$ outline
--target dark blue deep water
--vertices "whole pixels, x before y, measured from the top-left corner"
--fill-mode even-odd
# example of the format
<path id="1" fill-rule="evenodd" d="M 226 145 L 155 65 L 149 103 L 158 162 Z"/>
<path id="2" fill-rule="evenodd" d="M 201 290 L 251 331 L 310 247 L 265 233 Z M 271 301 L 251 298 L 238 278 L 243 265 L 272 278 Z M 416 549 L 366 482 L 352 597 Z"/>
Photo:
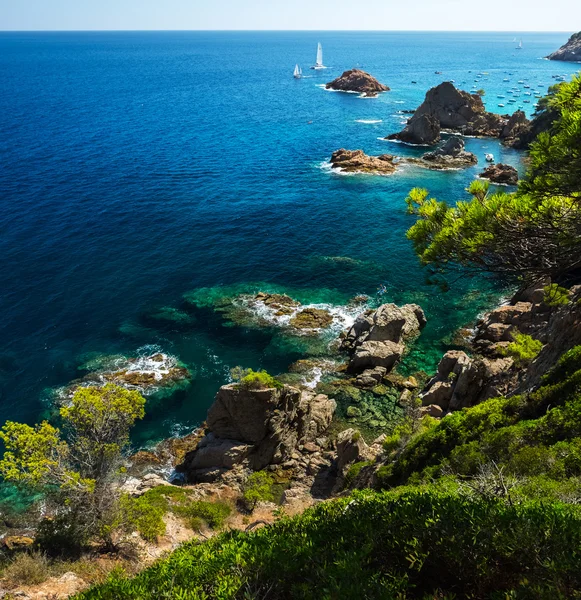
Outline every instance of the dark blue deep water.
<path id="1" fill-rule="evenodd" d="M 497 95 L 526 78 L 531 87 L 545 92 L 555 74 L 571 75 L 578 66 L 540 60 L 566 40 L 565 34 L 525 34 L 521 51 L 514 50 L 516 34 L 470 33 L 1 33 L 0 42 L 0 419 L 35 421 L 46 408 L 44 390 L 73 380 L 86 357 L 117 352 L 131 356 L 145 345 L 155 345 L 183 360 L 197 375 L 187 391 L 152 405 L 139 434 L 143 442 L 198 423 L 231 367 L 239 365 L 279 372 L 305 353 L 303 346 L 267 332 L 227 326 L 211 311 L 201 311 L 190 330 L 152 326 L 143 316 L 161 306 L 179 306 L 183 293 L 194 290 L 211 300 L 224 285 L 228 290 L 281 289 L 302 300 L 343 304 L 356 293 L 374 296 L 379 285 L 386 285 L 385 301 L 417 301 L 426 309 L 430 322 L 410 359 L 431 369 L 451 333 L 493 302 L 499 290 L 480 280 L 459 280 L 448 294 L 428 285 L 404 233 L 413 221 L 405 212 L 406 191 L 421 184 L 443 199 L 456 200 L 481 167 L 485 152 L 493 152 L 499 160 L 518 165 L 521 157 L 491 141 L 470 139 L 466 145 L 482 159 L 479 167 L 462 172 L 437 173 L 408 169 L 390 177 L 333 175 L 324 165 L 337 147 L 361 148 L 370 153 L 417 154 L 421 151 L 377 139 L 402 128 L 403 110 L 416 108 L 428 88 L 447 78 L 470 91 L 478 72 L 489 109 L 499 111 Z M 352 66 L 361 66 L 393 89 L 375 100 L 325 91 L 318 86 Z M 318 40 L 322 42 L 329 71 L 310 71 Z M 291 75 L 297 61 L 309 77 L 296 82 Z M 324 257 L 349 257 L 353 262 L 329 260 Z"/>

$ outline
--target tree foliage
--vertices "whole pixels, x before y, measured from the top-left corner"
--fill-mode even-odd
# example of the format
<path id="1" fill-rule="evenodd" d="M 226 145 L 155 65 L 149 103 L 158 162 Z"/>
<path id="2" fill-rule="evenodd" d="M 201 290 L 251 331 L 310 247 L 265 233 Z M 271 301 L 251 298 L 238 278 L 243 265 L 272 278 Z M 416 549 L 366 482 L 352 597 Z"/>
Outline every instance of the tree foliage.
<path id="1" fill-rule="evenodd" d="M 8 421 L 0 431 L 0 437 L 6 449 L 0 464 L 0 475 L 7 481 L 45 492 L 52 509 L 51 522 L 40 528 L 47 541 L 51 534 L 61 536 L 66 529 L 80 543 L 94 534 L 110 542 L 112 524 L 116 518 L 119 482 L 122 477 L 125 454 L 129 444 L 129 433 L 136 420 L 143 418 L 145 399 L 138 393 L 108 383 L 104 387 L 79 388 L 72 397 L 70 404 L 59 409 L 62 425 L 60 429 L 45 421 L 33 427 Z"/>
<path id="2" fill-rule="evenodd" d="M 527 176 L 516 193 L 492 192 L 488 183 L 476 181 L 467 189 L 471 198 L 453 205 L 429 197 L 427 190 L 417 188 L 411 191 L 407 200 L 408 211 L 417 217 L 416 223 L 409 229 L 407 234 L 423 264 L 429 266 L 433 281 L 442 281 L 445 275 L 461 267 L 463 271 L 470 269 L 505 275 L 515 279 L 535 280 L 547 275 L 556 280 L 562 280 L 581 269 L 581 78 L 576 77 L 572 82 L 558 87 L 547 104 L 559 115 L 550 130 L 541 135 L 531 148 L 531 166 Z"/>

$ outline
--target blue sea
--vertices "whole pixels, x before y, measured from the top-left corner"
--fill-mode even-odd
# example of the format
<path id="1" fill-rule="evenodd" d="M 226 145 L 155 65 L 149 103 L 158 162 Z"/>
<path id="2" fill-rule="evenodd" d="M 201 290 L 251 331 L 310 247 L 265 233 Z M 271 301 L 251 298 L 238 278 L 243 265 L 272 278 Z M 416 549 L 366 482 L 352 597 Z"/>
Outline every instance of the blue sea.
<path id="1" fill-rule="evenodd" d="M 203 419 L 215 393 L 235 365 L 284 372 L 291 362 L 315 352 L 306 344 L 273 331 L 234 326 L 213 310 L 213 299 L 224 295 L 263 290 L 285 291 L 302 301 L 344 306 L 353 295 L 367 294 L 376 302 L 419 302 L 430 322 L 407 360 L 409 368 L 433 369 L 456 329 L 469 323 L 505 291 L 499 283 L 463 276 L 446 292 L 429 285 L 404 233 L 414 220 L 405 211 L 406 192 L 419 185 L 451 203 L 465 196 L 465 188 L 482 168 L 485 152 L 522 169 L 520 154 L 491 140 L 467 139 L 467 148 L 478 155 L 481 164 L 468 170 L 440 173 L 407 168 L 390 177 L 332 174 L 327 165 L 332 152 L 341 147 L 375 153 L 418 155 L 425 151 L 380 139 L 402 128 L 407 116 L 400 111 L 416 109 L 428 88 L 451 78 L 466 91 L 484 87 L 487 109 L 502 113 L 506 90 L 526 84 L 544 94 L 556 75 L 570 76 L 579 66 L 541 59 L 566 41 L 568 34 L 335 32 L 87 32 L 79 33 L 0 33 L 0 418 L 34 422 L 49 410 L 46 391 L 79 377 L 79 366 L 89 358 L 115 354 L 134 356 L 159 349 L 179 358 L 196 376 L 188 389 L 152 403 L 135 439 L 141 445 L 193 427 Z M 374 99 L 325 91 L 321 85 L 357 65 L 391 87 L 391 91 Z M 182 307 L 182 296 L 190 291 L 208 305 L 195 311 L 189 327 L 154 325 L 146 316 L 163 307 Z M 311 71 L 318 41 L 322 43 L 327 70 Z M 304 79 L 292 79 L 295 62 L 303 67 Z M 523 94 L 518 103 L 531 115 L 534 101 L 522 104 Z"/>

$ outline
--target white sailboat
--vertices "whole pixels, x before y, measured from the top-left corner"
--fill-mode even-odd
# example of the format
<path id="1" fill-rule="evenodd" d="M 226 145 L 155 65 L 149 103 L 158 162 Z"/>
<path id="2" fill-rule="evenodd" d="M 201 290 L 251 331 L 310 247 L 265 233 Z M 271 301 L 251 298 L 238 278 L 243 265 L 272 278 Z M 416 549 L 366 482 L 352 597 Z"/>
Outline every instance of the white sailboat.
<path id="1" fill-rule="evenodd" d="M 522 42 L 522 38 L 519 42 L 518 46 L 515 48 L 520 50 L 521 48 L 522 50 L 523 45 Z"/>
<path id="2" fill-rule="evenodd" d="M 327 67 L 323 65 L 323 52 L 321 43 L 318 43 L 317 52 L 317 56 L 315 65 L 311 67 L 311 69 L 320 70 L 318 69 L 323 69 L 327 68 Z"/>
<path id="3" fill-rule="evenodd" d="M 295 79 L 300 79 L 302 76 L 302 69 L 298 66 L 300 65 L 296 64 L 295 67 L 293 75 Z"/>

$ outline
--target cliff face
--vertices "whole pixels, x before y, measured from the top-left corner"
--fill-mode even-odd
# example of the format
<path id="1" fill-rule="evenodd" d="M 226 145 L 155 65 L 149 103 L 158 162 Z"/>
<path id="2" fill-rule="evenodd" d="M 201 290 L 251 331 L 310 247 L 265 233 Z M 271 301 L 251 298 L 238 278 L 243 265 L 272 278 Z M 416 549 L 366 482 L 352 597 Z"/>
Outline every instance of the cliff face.
<path id="1" fill-rule="evenodd" d="M 571 36 L 567 43 L 547 57 L 550 60 L 555 60 L 573 62 L 581 62 L 581 31 Z"/>

